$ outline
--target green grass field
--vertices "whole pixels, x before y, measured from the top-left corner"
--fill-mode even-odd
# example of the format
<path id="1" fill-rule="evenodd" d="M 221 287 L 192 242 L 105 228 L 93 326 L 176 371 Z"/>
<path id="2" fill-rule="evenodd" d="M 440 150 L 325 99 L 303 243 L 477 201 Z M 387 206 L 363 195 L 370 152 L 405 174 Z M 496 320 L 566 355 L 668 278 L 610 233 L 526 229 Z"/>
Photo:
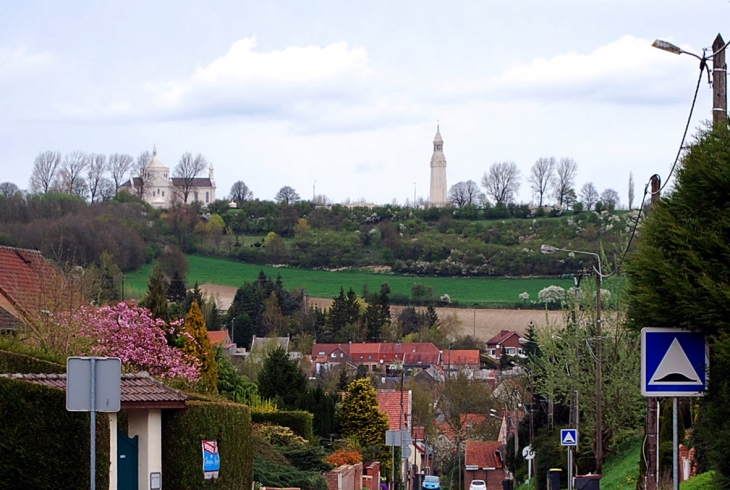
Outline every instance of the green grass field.
<path id="1" fill-rule="evenodd" d="M 457 301 L 463 306 L 487 303 L 510 303 L 510 307 L 519 302 L 519 293 L 529 292 L 531 300 L 537 300 L 538 291 L 550 285 L 559 285 L 565 288 L 572 286 L 572 280 L 561 278 L 476 278 L 422 277 L 373 273 L 356 270 L 335 271 L 312 270 L 241 263 L 236 261 L 193 255 L 188 256 L 189 269 L 187 280 L 189 286 L 195 283 L 211 283 L 238 287 L 246 281 L 253 281 L 261 270 L 273 278 L 280 274 L 286 288 L 305 288 L 310 296 L 325 298 L 337 296 L 341 285 L 346 290 L 351 287 L 359 294 L 367 283 L 370 291 L 377 291 L 382 283 L 388 283 L 393 293 L 401 293 L 410 296 L 413 285 L 417 283 L 433 289 L 434 296 L 448 294 L 453 301 Z M 125 276 L 125 297 L 140 298 L 147 289 L 147 282 L 151 269 L 151 265 L 146 265 L 141 268 Z"/>

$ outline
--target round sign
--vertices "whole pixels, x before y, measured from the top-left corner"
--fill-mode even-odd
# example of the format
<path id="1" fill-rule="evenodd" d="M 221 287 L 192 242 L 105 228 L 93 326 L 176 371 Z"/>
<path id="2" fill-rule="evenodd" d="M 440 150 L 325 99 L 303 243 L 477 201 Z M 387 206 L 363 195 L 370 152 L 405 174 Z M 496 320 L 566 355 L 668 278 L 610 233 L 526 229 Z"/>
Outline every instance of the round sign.
<path id="1" fill-rule="evenodd" d="M 522 455 L 524 459 L 529 460 L 534 459 L 535 454 L 530 444 L 529 446 L 524 447 L 522 451 Z"/>

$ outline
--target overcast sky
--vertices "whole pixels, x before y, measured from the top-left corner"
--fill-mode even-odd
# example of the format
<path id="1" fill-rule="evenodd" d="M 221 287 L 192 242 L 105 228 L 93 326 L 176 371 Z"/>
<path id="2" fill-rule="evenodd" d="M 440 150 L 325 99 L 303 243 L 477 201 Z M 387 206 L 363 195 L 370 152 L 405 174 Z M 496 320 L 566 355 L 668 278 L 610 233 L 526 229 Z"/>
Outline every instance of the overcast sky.
<path id="1" fill-rule="evenodd" d="M 698 73 L 698 60 L 650 48 L 655 37 L 671 41 L 688 51 L 701 53 L 721 31 L 730 39 L 729 0 L 419 1 L 173 1 L 73 2 L 0 0 L 0 181 L 11 181 L 26 190 L 35 156 L 44 150 L 139 153 L 156 145 L 161 161 L 172 169 L 183 152 L 201 153 L 214 164 L 218 198 L 225 197 L 236 180 L 243 180 L 259 199 L 271 199 L 279 188 L 288 184 L 310 199 L 314 190 L 336 201 L 363 198 L 370 202 L 383 203 L 428 195 L 432 143 L 439 120 L 443 138 L 449 185 L 469 179 L 479 182 L 490 163 L 515 160 L 525 179 L 537 157 L 572 157 L 579 165 L 576 188 L 591 180 L 600 191 L 610 186 L 627 202 L 629 172 L 633 172 L 638 200 L 649 177 L 656 172 L 665 180 L 682 136 Z M 690 133 L 711 117 L 711 89 L 703 79 Z M 524 179 L 518 199 L 528 203 L 533 195 Z"/>

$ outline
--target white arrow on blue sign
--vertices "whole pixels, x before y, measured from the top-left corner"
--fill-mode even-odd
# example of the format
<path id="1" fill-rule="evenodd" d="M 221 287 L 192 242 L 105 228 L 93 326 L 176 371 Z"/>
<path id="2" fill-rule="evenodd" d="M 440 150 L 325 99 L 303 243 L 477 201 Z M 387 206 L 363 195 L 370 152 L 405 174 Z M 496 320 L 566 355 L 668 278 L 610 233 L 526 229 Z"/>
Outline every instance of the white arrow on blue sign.
<path id="1" fill-rule="evenodd" d="M 577 444 L 578 437 L 577 433 L 577 429 L 561 429 L 560 439 L 562 446 L 576 446 Z"/>
<path id="2" fill-rule="evenodd" d="M 641 334 L 642 357 L 641 361 L 642 395 L 657 397 L 670 397 L 701 396 L 706 389 L 709 360 L 707 343 L 703 334 L 684 330 L 675 329 L 643 328 Z"/>

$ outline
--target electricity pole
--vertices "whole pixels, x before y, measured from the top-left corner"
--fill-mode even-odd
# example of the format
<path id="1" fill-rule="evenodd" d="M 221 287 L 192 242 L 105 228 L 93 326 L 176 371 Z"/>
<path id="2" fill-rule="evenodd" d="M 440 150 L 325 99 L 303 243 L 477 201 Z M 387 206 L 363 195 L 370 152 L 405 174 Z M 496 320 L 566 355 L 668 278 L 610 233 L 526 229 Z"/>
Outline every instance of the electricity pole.
<path id="1" fill-rule="evenodd" d="M 713 126 L 717 127 L 719 125 L 726 124 L 727 118 L 727 104 L 726 81 L 725 41 L 719 33 L 712 44 L 712 49 L 714 54 L 713 63 Z"/>

